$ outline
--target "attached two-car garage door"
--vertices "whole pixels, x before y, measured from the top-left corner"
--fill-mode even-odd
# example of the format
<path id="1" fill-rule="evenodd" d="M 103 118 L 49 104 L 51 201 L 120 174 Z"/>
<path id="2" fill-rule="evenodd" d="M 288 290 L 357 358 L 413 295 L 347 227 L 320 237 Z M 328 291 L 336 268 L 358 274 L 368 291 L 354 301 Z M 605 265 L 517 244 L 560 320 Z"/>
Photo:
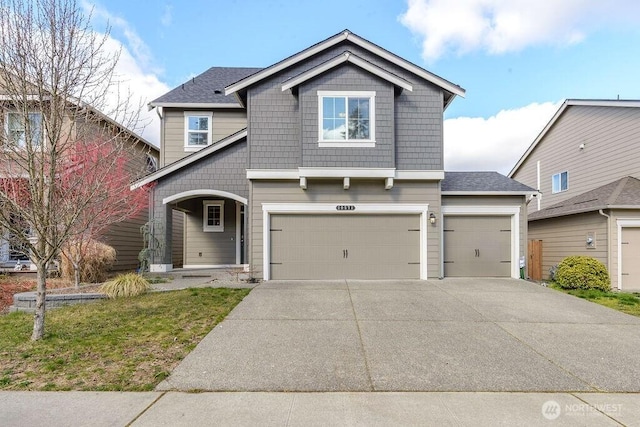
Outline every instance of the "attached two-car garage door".
<path id="1" fill-rule="evenodd" d="M 511 277 L 511 216 L 445 216 L 444 221 L 444 277 L 463 277 L 467 276 L 488 277 Z"/>
<path id="2" fill-rule="evenodd" d="M 271 216 L 270 225 L 271 254 L 270 259 L 271 279 L 420 279 L 420 215 L 410 214 L 344 214 L 340 215 L 330 214 L 279 214 Z"/>

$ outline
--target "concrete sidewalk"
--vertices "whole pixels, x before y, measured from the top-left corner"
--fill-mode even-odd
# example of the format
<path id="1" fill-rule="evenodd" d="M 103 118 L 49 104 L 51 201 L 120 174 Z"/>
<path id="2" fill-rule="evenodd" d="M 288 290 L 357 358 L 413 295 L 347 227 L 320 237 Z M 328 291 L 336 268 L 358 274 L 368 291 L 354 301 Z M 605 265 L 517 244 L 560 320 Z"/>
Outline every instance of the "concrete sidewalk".
<path id="1" fill-rule="evenodd" d="M 474 426 L 517 425 L 538 426 L 589 426 L 640 426 L 640 394 L 556 393 L 473 393 L 463 392 L 433 393 L 265 393 L 261 392 L 211 393 L 154 392 L 142 393 L 95 392 L 0 392 L 0 424 L 6 427 L 19 426 L 143 426 L 255 426 L 399 426 L 403 425 Z"/>

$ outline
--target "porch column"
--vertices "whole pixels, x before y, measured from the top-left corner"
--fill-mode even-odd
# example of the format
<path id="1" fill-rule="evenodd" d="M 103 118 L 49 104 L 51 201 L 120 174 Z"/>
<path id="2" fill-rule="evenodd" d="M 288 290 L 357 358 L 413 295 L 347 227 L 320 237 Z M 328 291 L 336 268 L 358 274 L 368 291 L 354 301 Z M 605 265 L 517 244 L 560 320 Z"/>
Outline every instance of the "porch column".
<path id="1" fill-rule="evenodd" d="M 168 204 L 163 204 L 161 200 L 156 200 L 153 213 L 152 233 L 155 239 L 150 245 L 155 249 L 152 253 L 150 267 L 150 272 L 167 272 L 173 270 L 172 257 L 172 207 Z"/>

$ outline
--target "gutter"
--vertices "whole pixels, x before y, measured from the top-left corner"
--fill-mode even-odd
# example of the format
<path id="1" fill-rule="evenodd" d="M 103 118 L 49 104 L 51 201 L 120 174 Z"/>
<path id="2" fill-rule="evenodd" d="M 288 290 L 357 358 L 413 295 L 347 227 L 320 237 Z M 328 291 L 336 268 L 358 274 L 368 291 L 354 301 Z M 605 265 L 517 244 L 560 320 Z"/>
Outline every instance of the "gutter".
<path id="1" fill-rule="evenodd" d="M 610 276 L 611 274 L 611 223 L 611 219 L 610 215 L 604 213 L 603 209 L 599 209 L 598 213 L 606 218 L 607 218 L 607 268 L 609 271 Z M 618 287 L 619 289 L 620 285 L 618 282 Z M 620 267 L 619 265 L 618 268 Z"/>

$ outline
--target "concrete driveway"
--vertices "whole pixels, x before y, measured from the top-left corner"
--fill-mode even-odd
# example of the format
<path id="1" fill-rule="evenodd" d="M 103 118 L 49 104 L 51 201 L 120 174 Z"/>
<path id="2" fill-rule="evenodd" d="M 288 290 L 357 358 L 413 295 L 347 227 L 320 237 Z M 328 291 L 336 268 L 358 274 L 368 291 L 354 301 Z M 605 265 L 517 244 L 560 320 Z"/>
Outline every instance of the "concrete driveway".
<path id="1" fill-rule="evenodd" d="M 640 319 L 525 281 L 509 279 L 446 279 L 429 281 L 379 281 L 267 282 L 255 288 L 184 360 L 157 390 L 266 391 L 451 391 L 640 392 L 640 367 L 638 356 L 640 345 Z"/>

